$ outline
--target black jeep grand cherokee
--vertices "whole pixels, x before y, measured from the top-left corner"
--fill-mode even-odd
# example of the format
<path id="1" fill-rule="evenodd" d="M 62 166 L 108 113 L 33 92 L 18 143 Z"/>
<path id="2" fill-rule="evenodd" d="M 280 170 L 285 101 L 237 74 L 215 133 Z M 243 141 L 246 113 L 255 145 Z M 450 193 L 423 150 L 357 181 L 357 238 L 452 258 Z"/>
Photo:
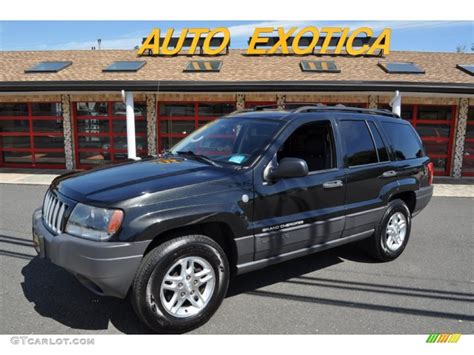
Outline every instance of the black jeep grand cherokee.
<path id="1" fill-rule="evenodd" d="M 86 287 L 99 294 L 130 298 L 136 313 L 151 329 L 178 332 L 186 331 L 205 323 L 218 308 L 226 293 L 230 275 L 252 271 L 272 264 L 348 243 L 362 240 L 375 258 L 386 262 L 397 258 L 406 246 L 410 235 L 411 219 L 427 205 L 432 195 L 433 165 L 425 154 L 419 137 L 410 124 L 389 112 L 340 107 L 306 106 L 291 110 L 258 110 L 234 113 L 201 128 L 158 157 L 109 166 L 86 172 L 66 174 L 54 180 L 45 196 L 43 206 L 33 214 L 33 238 L 39 254 L 74 274 Z"/>

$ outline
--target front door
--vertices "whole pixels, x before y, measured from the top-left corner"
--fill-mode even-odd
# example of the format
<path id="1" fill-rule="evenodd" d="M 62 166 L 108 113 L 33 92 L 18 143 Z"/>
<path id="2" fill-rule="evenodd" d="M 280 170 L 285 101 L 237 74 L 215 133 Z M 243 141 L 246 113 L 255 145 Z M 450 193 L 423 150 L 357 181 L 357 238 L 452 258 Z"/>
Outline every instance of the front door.
<path id="1" fill-rule="evenodd" d="M 287 178 L 268 183 L 263 180 L 263 171 L 256 169 L 255 176 L 255 192 L 253 225 L 255 233 L 255 260 L 271 257 L 306 248 L 341 237 L 344 224 L 345 173 L 343 167 L 338 165 L 336 158 L 336 147 L 333 134 L 333 122 L 329 119 L 320 121 L 302 123 L 295 126 L 293 130 L 288 133 L 285 140 L 281 139 L 280 147 L 269 164 L 277 164 L 282 159 L 288 157 L 299 158 L 306 161 L 310 172 L 306 177 Z"/>

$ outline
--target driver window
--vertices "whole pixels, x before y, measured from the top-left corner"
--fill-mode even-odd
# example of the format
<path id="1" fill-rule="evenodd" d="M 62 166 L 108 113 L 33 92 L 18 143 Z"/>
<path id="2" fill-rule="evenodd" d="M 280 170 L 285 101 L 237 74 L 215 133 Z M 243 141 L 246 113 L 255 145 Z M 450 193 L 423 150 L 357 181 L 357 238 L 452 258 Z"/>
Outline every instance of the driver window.
<path id="1" fill-rule="evenodd" d="M 309 172 L 314 171 L 330 169 L 335 167 L 335 153 L 333 136 L 330 121 L 319 121 L 302 125 L 291 134 L 282 146 L 278 152 L 277 157 L 278 162 L 282 159 L 287 157 L 298 158 L 305 160 L 308 166 Z"/>

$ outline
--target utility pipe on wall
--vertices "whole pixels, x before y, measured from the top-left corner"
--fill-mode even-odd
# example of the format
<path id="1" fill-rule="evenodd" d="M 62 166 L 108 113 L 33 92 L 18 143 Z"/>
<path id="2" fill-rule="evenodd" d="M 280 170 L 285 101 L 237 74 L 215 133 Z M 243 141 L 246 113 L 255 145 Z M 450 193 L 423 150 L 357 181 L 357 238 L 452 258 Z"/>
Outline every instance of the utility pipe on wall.
<path id="1" fill-rule="evenodd" d="M 401 95 L 399 91 L 397 90 L 395 93 L 395 95 L 390 102 L 390 106 L 392 107 L 392 112 L 398 115 L 399 116 L 401 116 Z"/>
<path id="2" fill-rule="evenodd" d="M 126 106 L 126 116 L 127 138 L 127 148 L 128 158 L 131 159 L 137 160 L 136 149 L 135 121 L 135 119 L 133 93 L 128 91 L 126 92 L 122 90 L 122 97 L 124 102 Z"/>

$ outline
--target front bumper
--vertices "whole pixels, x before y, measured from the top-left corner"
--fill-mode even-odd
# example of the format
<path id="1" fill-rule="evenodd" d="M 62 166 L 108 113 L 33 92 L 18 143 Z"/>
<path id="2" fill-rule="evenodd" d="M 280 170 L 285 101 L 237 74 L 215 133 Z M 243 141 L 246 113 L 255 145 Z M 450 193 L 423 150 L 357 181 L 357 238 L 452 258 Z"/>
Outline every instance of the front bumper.
<path id="1" fill-rule="evenodd" d="M 150 241 L 145 241 L 129 243 L 123 242 L 96 242 L 76 237 L 65 233 L 54 235 L 44 226 L 42 216 L 41 207 L 33 213 L 33 242 L 36 250 L 41 258 L 45 258 L 75 275 L 82 284 L 97 294 L 124 298 L 127 294 L 144 253 Z"/>

